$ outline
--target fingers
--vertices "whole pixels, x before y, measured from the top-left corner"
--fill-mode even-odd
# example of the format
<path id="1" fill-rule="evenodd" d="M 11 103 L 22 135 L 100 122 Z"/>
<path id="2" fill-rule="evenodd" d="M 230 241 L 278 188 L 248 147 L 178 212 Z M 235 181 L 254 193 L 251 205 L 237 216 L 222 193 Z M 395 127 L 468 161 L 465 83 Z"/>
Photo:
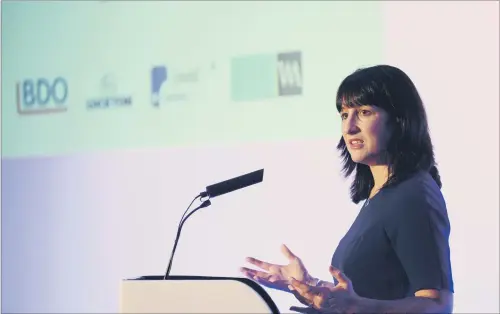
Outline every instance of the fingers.
<path id="1" fill-rule="evenodd" d="M 310 286 L 300 281 L 299 281 L 292 277 L 290 280 L 290 283 L 292 287 L 302 292 L 309 292 L 313 287 Z"/>
<path id="2" fill-rule="evenodd" d="M 269 287 L 273 287 L 273 282 L 270 281 L 266 278 L 258 277 L 256 276 L 252 278 L 258 283 L 264 286 Z"/>
<path id="3" fill-rule="evenodd" d="M 300 293 L 295 290 L 291 290 L 290 292 L 294 295 L 299 302 L 306 306 L 310 306 L 312 301 L 305 298 L 301 295 L 300 294 Z"/>
<path id="4" fill-rule="evenodd" d="M 350 283 L 350 279 L 343 273 L 338 269 L 332 266 L 330 266 L 329 269 L 330 274 L 342 285 L 349 285 Z"/>
<path id="5" fill-rule="evenodd" d="M 247 262 L 256 266 L 267 271 L 269 271 L 272 266 L 274 266 L 273 264 L 267 263 L 257 259 L 251 257 L 247 257 L 246 260 Z"/>
<path id="6" fill-rule="evenodd" d="M 284 281 L 277 278 L 271 275 L 267 277 L 262 277 L 254 276 L 252 279 L 259 284 L 272 289 L 276 289 L 282 291 L 288 292 L 286 288 L 286 284 Z"/>
<path id="7" fill-rule="evenodd" d="M 290 249 L 284 244 L 282 244 L 281 249 L 282 253 L 290 260 L 296 259 L 297 257 L 296 255 L 292 253 Z"/>
<path id="8" fill-rule="evenodd" d="M 318 295 L 319 291 L 317 291 L 316 287 L 313 287 L 306 284 L 293 278 L 290 279 L 290 283 L 291 287 L 290 290 L 296 290 L 300 295 L 306 299 L 307 299 L 311 304 L 314 299 L 315 296 Z"/>
<path id="9" fill-rule="evenodd" d="M 255 279 L 255 277 L 266 278 L 267 278 L 271 275 L 270 274 L 265 272 L 252 269 L 244 267 L 241 267 L 240 270 L 243 274 L 252 279 Z"/>

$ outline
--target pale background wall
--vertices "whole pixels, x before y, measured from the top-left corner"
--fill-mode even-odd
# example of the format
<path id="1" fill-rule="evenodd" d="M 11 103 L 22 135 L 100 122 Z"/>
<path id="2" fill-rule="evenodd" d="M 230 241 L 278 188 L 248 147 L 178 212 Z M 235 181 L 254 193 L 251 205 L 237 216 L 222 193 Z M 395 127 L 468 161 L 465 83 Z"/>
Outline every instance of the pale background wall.
<path id="1" fill-rule="evenodd" d="M 99 8 L 61 9 L 79 12 L 73 16 L 57 15 L 67 27 L 82 28 L 70 46 L 61 45 L 62 54 L 58 59 L 34 32 L 36 22 L 24 23 L 23 15 L 39 16 L 40 9 L 23 5 L 7 8 L 12 15 L 4 17 L 2 54 L 12 59 L 2 65 L 2 312 L 117 312 L 119 280 L 147 274 L 162 274 L 167 264 L 178 220 L 191 199 L 208 184 L 265 167 L 264 183 L 213 200 L 213 205 L 193 215 L 185 226 L 171 274 L 239 276 L 238 270 L 247 255 L 284 263 L 278 247 L 283 242 L 303 258 L 311 273 L 329 280 L 328 265 L 335 247 L 355 216 L 357 207 L 348 201 L 348 183 L 339 177 L 339 161 L 335 147 L 339 134 L 339 120 L 334 111 L 334 93 L 341 78 L 359 66 L 383 62 L 402 67 L 415 81 L 426 104 L 452 226 L 452 258 L 456 291 L 455 313 L 499 312 L 498 203 L 498 101 L 498 2 L 389 2 L 376 5 L 368 3 L 344 7 L 324 2 L 277 4 L 218 4 L 218 25 L 204 19 L 193 4 L 165 11 L 143 4 L 132 9 L 108 2 Z M 210 107 L 201 108 L 185 106 L 182 110 L 147 111 L 149 98 L 136 89 L 149 90 L 145 69 L 173 49 L 180 53 L 189 48 L 196 59 L 202 49 L 212 60 L 236 54 L 303 49 L 304 83 L 307 88 L 302 98 L 237 104 L 222 98 L 228 64 L 221 60 L 217 80 L 211 80 Z M 70 79 L 83 84 L 89 76 L 98 78 L 102 71 L 116 71 L 133 92 L 142 111 L 94 112 L 90 119 L 82 108 L 69 112 L 66 117 L 19 119 L 12 110 L 14 82 L 26 77 L 56 74 L 72 63 Z M 240 139 L 236 136 L 226 141 L 196 141 L 204 131 L 223 136 L 195 113 L 219 115 L 219 122 L 239 117 L 242 125 L 252 113 L 269 132 Z M 184 146 L 149 140 L 157 132 L 185 131 L 183 124 L 173 131 L 165 122 L 183 121 L 202 131 L 192 133 Z M 86 132 L 97 122 L 103 141 L 113 144 L 107 134 L 113 134 L 115 141 L 126 144 L 111 150 L 101 145 L 84 143 Z M 294 300 L 285 294 L 268 291 L 285 313 Z M 174 27 L 163 30 L 165 23 L 183 27 L 193 41 L 179 40 Z M 61 25 L 46 25 L 44 38 L 60 36 Z M 86 92 L 81 88 L 74 91 L 72 101 L 83 107 Z M 157 13 L 146 23 L 131 20 L 154 9 Z M 232 40 L 233 46 L 217 49 L 222 33 Z M 73 48 L 88 53 L 75 66 Z M 266 120 L 266 112 L 271 111 L 281 119 L 274 124 Z M 88 42 L 104 44 L 104 49 L 89 49 Z M 140 55 L 144 58 L 125 67 L 129 58 Z M 141 33 L 133 28 L 143 24 L 152 32 Z M 192 24 L 194 18 L 205 21 L 201 30 Z M 32 39 L 38 45 L 37 58 L 32 57 Z M 92 23 L 86 21 L 86 14 L 102 17 Z M 101 33 L 86 33 L 91 26 L 101 29 Z M 125 20 L 124 24 L 113 24 L 110 17 Z M 138 84 L 126 79 L 127 74 L 135 75 Z M 213 36 L 196 35 L 208 28 Z M 140 41 L 141 45 L 129 45 L 130 38 Z M 73 135 L 69 142 L 60 133 Z M 140 124 L 130 121 L 140 115 Z M 15 55 L 24 63 L 13 63 Z"/>
<path id="2" fill-rule="evenodd" d="M 426 103 L 437 159 L 443 180 L 443 191 L 447 201 L 452 227 L 451 242 L 454 274 L 456 283 L 456 312 L 499 312 L 498 285 L 498 207 L 498 187 L 499 159 L 498 153 L 499 85 L 499 29 L 498 24 L 499 4 L 493 1 L 463 2 L 398 2 L 385 5 L 387 43 L 385 54 L 386 60 L 407 70 L 419 88 Z"/>

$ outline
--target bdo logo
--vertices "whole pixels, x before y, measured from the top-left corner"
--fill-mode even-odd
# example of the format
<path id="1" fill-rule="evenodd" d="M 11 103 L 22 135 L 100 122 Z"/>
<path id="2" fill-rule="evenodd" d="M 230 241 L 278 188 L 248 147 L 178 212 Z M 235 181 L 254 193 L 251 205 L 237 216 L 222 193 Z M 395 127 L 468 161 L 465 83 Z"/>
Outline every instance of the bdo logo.
<path id="1" fill-rule="evenodd" d="M 68 84 L 66 80 L 60 76 L 52 80 L 44 78 L 32 79 L 27 79 L 17 83 L 16 87 L 17 101 L 17 112 L 20 114 L 42 114 L 62 112 L 67 110 L 66 102 L 68 95 Z"/>

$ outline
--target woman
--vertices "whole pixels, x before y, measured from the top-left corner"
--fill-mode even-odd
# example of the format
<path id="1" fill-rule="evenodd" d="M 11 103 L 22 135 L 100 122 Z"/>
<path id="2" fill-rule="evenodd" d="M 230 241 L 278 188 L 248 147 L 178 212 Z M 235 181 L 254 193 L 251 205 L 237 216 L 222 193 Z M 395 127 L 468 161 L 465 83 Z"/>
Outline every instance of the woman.
<path id="1" fill-rule="evenodd" d="M 440 190 L 441 183 L 435 160 L 424 107 L 418 92 L 410 78 L 401 70 L 392 66 L 382 65 L 359 70 L 345 78 L 337 91 L 337 107 L 342 120 L 342 137 L 337 147 L 341 152 L 345 176 L 355 174 L 351 189 L 351 199 L 355 203 L 366 200 L 351 227 L 339 243 L 333 255 L 330 268 L 334 282 L 325 282 L 311 276 L 299 258 L 284 245 L 282 251 L 289 260 L 289 265 L 277 265 L 250 258 L 246 260 L 262 270 L 242 268 L 243 274 L 265 286 L 293 293 L 308 308 L 291 307 L 292 310 L 305 313 L 314 312 L 339 313 L 451 313 L 453 306 L 453 281 L 451 268 L 449 242 L 450 226 L 445 202 Z"/>

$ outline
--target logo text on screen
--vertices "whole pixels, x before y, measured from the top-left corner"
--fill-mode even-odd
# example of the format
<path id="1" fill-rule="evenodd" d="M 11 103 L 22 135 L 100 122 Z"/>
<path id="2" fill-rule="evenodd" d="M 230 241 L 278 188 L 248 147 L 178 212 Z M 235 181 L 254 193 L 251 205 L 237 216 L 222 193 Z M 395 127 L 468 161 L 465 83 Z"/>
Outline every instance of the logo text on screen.
<path id="1" fill-rule="evenodd" d="M 21 81 L 16 84 L 16 100 L 17 112 L 22 115 L 35 114 L 44 114 L 65 112 L 68 109 L 66 103 L 69 91 L 67 80 L 62 77 L 57 77 L 53 79 L 46 78 L 28 79 Z"/>
<path id="2" fill-rule="evenodd" d="M 88 109 L 96 109 L 101 108 L 103 109 L 115 107 L 126 107 L 132 105 L 132 96 L 127 94 L 123 94 L 118 91 L 118 86 L 117 82 L 115 78 L 112 74 L 108 73 L 103 76 L 99 81 L 100 97 L 96 97 L 92 99 L 87 100 L 86 105 Z"/>

